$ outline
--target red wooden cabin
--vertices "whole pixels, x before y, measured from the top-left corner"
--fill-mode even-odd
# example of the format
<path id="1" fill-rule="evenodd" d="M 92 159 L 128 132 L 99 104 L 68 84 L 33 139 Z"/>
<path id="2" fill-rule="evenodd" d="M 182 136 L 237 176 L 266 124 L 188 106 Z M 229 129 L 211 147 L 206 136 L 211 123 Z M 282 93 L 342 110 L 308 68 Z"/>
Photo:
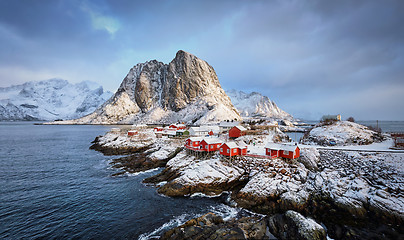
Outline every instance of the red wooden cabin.
<path id="1" fill-rule="evenodd" d="M 186 125 L 182 124 L 171 124 L 169 127 L 170 129 L 181 130 L 185 129 L 186 127 Z"/>
<path id="2" fill-rule="evenodd" d="M 165 129 L 162 127 L 155 127 L 154 130 L 156 132 L 161 132 Z"/>
<path id="3" fill-rule="evenodd" d="M 204 139 L 200 137 L 191 137 L 189 138 L 185 141 L 185 147 L 189 149 L 199 149 L 200 147 L 200 142 Z"/>
<path id="4" fill-rule="evenodd" d="M 204 138 L 200 143 L 201 149 L 208 152 L 217 151 L 222 143 L 222 141 L 220 139 L 216 138 Z"/>
<path id="5" fill-rule="evenodd" d="M 133 136 L 138 134 L 138 132 L 134 130 L 131 130 L 127 132 L 128 137 L 129 136 Z"/>
<path id="6" fill-rule="evenodd" d="M 246 135 L 246 133 L 247 129 L 242 126 L 235 126 L 229 130 L 229 137 L 231 138 L 235 138 Z"/>
<path id="7" fill-rule="evenodd" d="M 290 159 L 294 159 L 299 157 L 300 155 L 300 149 L 297 145 L 281 144 L 272 143 L 268 143 L 265 148 L 266 150 L 266 155 L 271 156 L 271 158 L 282 157 Z"/>
<path id="8" fill-rule="evenodd" d="M 231 156 L 246 155 L 247 153 L 247 145 L 244 143 L 229 142 L 227 143 L 223 143 L 219 148 L 221 156 L 222 155 L 227 156 Z"/>

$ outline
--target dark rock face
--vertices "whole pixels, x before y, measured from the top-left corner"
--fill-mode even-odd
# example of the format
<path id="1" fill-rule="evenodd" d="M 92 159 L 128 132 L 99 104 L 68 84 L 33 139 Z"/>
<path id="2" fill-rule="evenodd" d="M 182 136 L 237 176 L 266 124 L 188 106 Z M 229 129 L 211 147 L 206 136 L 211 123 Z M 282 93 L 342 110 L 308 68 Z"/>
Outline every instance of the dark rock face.
<path id="1" fill-rule="evenodd" d="M 191 220 L 180 226 L 172 229 L 163 234 L 162 239 L 218 239 L 216 240 L 225 239 L 270 239 L 266 234 L 266 220 L 253 217 L 244 217 L 238 220 L 234 219 L 226 222 L 219 216 L 212 213 L 207 214 Z"/>
<path id="2" fill-rule="evenodd" d="M 131 100 L 135 102 L 142 112 L 147 112 L 153 107 L 158 105 L 159 98 L 160 98 L 159 94 L 162 90 L 162 87 L 165 83 L 167 76 L 167 67 L 164 63 L 153 60 L 148 62 L 140 64 L 135 65 L 129 72 L 119 87 L 118 92 L 126 92 L 129 96 Z"/>
<path id="3" fill-rule="evenodd" d="M 217 88 L 217 94 L 226 96 L 224 92 L 221 88 L 218 78 L 213 68 L 206 62 L 190 54 L 181 50 L 177 52 L 176 56 L 168 66 L 167 82 L 164 86 L 162 94 L 162 104 L 165 109 L 171 109 L 178 112 L 180 110 L 200 96 L 204 96 L 208 94 L 208 90 L 213 87 Z"/>
<path id="4" fill-rule="evenodd" d="M 313 240 L 321 240 L 326 239 L 326 233 L 323 227 L 312 220 L 306 218 L 300 214 L 296 212 L 292 211 L 288 211 L 284 214 L 277 214 L 270 217 L 269 216 L 268 225 L 272 233 L 278 238 L 284 240 L 290 239 Z"/>
<path id="5" fill-rule="evenodd" d="M 158 192 L 167 196 L 174 197 L 178 197 L 187 196 L 191 195 L 195 193 L 202 193 L 208 195 L 216 195 L 220 194 L 225 191 L 228 191 L 232 190 L 238 186 L 243 184 L 243 182 L 238 180 L 230 181 L 230 182 L 214 184 L 202 184 L 202 183 L 195 185 L 190 186 L 188 185 L 184 185 L 180 183 L 173 181 L 166 184 L 157 190 Z"/>

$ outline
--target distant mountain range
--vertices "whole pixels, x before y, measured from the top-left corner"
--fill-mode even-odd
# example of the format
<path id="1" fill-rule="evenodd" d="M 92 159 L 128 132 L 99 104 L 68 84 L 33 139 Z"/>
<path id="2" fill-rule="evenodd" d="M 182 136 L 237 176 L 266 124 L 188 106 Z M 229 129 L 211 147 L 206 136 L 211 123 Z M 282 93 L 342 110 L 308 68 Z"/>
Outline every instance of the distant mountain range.
<path id="1" fill-rule="evenodd" d="M 112 96 L 111 92 L 103 90 L 103 87 L 96 83 L 86 81 L 75 84 L 71 84 L 67 80 L 57 79 L 49 79 L 51 80 L 29 82 L 19 85 L 14 85 L 10 87 L 0 88 L 0 120 L 4 121 L 15 120 L 46 120 L 69 119 L 81 117 L 92 112 Z"/>
<path id="2" fill-rule="evenodd" d="M 248 94 L 241 91 L 231 90 L 226 93 L 222 88 L 214 69 L 206 62 L 189 53 L 180 50 L 168 65 L 154 60 L 135 65 L 123 80 L 116 93 L 104 92 L 100 85 L 88 81 L 75 84 L 71 84 L 65 80 L 58 79 L 36 82 L 28 82 L 23 84 L 0 89 L 0 120 L 65 120 L 57 123 L 62 124 L 121 124 L 144 123 L 170 123 L 178 121 L 195 124 L 200 124 L 230 120 L 240 120 L 244 117 L 261 117 L 283 119 L 291 119 L 291 115 L 278 108 L 276 104 L 267 97 L 255 92 Z"/>
<path id="3" fill-rule="evenodd" d="M 238 91 L 234 89 L 226 92 L 230 98 L 233 104 L 239 112 L 242 117 L 264 117 L 278 119 L 289 119 L 294 118 L 290 114 L 284 111 L 277 106 L 274 101 L 271 101 L 268 97 L 256 92 L 251 92 L 253 93 L 248 94 L 242 91 Z"/>

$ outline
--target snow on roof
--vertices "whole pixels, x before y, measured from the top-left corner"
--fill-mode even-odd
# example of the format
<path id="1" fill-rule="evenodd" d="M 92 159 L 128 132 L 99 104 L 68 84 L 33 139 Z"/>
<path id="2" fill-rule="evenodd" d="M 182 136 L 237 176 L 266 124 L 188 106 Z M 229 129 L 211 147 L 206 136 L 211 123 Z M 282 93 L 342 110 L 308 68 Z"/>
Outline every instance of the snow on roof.
<path id="1" fill-rule="evenodd" d="M 219 126 L 211 126 L 207 125 L 205 126 L 196 127 L 192 127 L 188 130 L 192 130 L 191 129 L 195 132 L 207 132 L 211 131 L 215 132 L 219 132 Z"/>
<path id="2" fill-rule="evenodd" d="M 178 128 L 179 127 L 183 127 L 187 125 L 183 124 L 172 124 L 169 126 L 174 126 Z"/>
<path id="3" fill-rule="evenodd" d="M 213 144 L 222 143 L 223 141 L 218 138 L 204 138 L 203 141 L 204 141 L 208 144 Z"/>
<path id="4" fill-rule="evenodd" d="M 243 141 L 238 141 L 237 144 L 240 148 L 247 148 L 247 144 Z"/>
<path id="5" fill-rule="evenodd" d="M 203 137 L 191 137 L 187 139 L 191 140 L 192 142 L 197 141 L 202 141 L 203 139 Z"/>
<path id="6" fill-rule="evenodd" d="M 205 131 L 207 130 L 200 128 L 202 127 L 192 127 L 188 130 L 192 131 L 191 130 L 195 132 L 200 132 Z"/>
<path id="7" fill-rule="evenodd" d="M 247 129 L 240 125 L 238 126 L 234 126 L 237 128 L 241 131 L 246 131 Z"/>
<path id="8" fill-rule="evenodd" d="M 273 149 L 275 150 L 279 150 L 281 149 L 281 145 L 279 144 L 274 143 L 270 142 L 266 144 L 265 148 Z"/>
<path id="9" fill-rule="evenodd" d="M 223 143 L 222 145 L 226 144 L 230 149 L 236 148 L 240 148 L 242 149 L 247 148 L 247 145 L 242 141 L 238 142 L 231 142 Z"/>
<path id="10" fill-rule="evenodd" d="M 240 122 L 236 121 L 232 122 L 220 122 L 219 126 L 222 127 L 231 127 L 236 126 L 240 124 Z"/>
<path id="11" fill-rule="evenodd" d="M 296 151 L 294 150 L 298 147 L 297 145 L 283 144 L 273 143 L 271 142 L 266 144 L 265 148 L 277 150 Z"/>
<path id="12" fill-rule="evenodd" d="M 238 148 L 238 145 L 234 142 L 226 142 L 228 143 L 223 143 L 226 144 L 230 149 L 234 148 Z"/>

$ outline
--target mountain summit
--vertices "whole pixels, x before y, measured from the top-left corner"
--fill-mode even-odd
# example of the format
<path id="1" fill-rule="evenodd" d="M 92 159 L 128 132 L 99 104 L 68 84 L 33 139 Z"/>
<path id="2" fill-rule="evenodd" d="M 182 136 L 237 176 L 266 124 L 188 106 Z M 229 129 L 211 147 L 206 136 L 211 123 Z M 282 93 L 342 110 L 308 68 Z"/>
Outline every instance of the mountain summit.
<path id="1" fill-rule="evenodd" d="M 132 68 L 124 79 L 116 93 L 105 103 L 91 114 L 81 118 L 67 122 L 81 124 L 88 123 L 93 124 L 136 123 L 167 123 L 179 121 L 198 124 L 210 122 L 216 122 L 224 120 L 240 120 L 241 118 L 239 114 L 232 104 L 229 98 L 221 87 L 217 76 L 213 68 L 206 62 L 187 52 L 180 50 L 169 64 L 165 64 L 154 60 L 143 63 L 139 63 Z"/>
<path id="2" fill-rule="evenodd" d="M 248 94 L 242 91 L 237 91 L 233 89 L 225 93 L 230 97 L 232 102 L 239 112 L 242 117 L 265 117 L 279 119 L 293 119 L 293 117 L 288 113 L 284 111 L 277 106 L 274 101 L 270 100 L 268 97 L 256 92 L 253 92 Z"/>

